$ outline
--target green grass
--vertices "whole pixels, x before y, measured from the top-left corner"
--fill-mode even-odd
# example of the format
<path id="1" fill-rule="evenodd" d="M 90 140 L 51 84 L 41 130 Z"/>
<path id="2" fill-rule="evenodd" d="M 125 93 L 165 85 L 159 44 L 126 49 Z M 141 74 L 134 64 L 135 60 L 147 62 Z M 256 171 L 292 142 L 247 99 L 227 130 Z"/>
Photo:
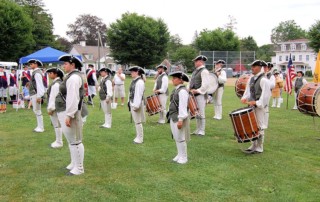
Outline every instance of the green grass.
<path id="1" fill-rule="evenodd" d="M 234 87 L 227 85 L 223 99 L 223 120 L 217 121 L 213 120 L 213 104 L 208 105 L 206 109 L 206 136 L 202 138 L 193 136 L 188 145 L 188 154 L 189 162 L 183 166 L 169 162 L 176 154 L 175 142 L 171 139 L 170 125 L 157 125 L 158 115 L 147 117 L 147 121 L 144 125 L 144 144 L 136 145 L 132 143 L 135 135 L 134 125 L 130 121 L 130 115 L 126 107 L 119 106 L 113 113 L 113 124 L 111 129 L 104 129 L 98 128 L 103 122 L 103 113 L 99 108 L 98 99 L 95 97 L 95 107 L 89 106 L 90 114 L 84 127 L 85 165 L 85 174 L 80 176 L 66 177 L 64 168 L 69 162 L 69 151 L 64 138 L 65 147 L 59 149 L 52 149 L 48 146 L 54 139 L 54 133 L 48 116 L 44 114 L 45 132 L 40 134 L 31 132 L 37 123 L 32 110 L 21 110 L 17 112 L 9 106 L 6 114 L 0 114 L 0 201 L 319 201 L 320 164 L 319 151 L 320 141 L 316 139 L 320 136 L 320 127 L 318 117 L 313 124 L 313 118 L 291 109 L 293 105 L 293 97 L 289 101 L 289 110 L 285 110 L 285 102 L 280 109 L 270 108 L 270 116 L 269 127 L 266 131 L 265 153 L 257 155 L 246 155 L 240 151 L 249 146 L 249 143 L 238 144 L 233 136 L 234 132 L 228 114 L 233 110 L 244 107 L 234 93 Z M 145 96 L 152 95 L 153 80 L 148 79 Z M 195 129 L 195 121 L 191 120 L 191 130 Z M 130 83 L 129 78 L 126 82 L 126 88 Z"/>

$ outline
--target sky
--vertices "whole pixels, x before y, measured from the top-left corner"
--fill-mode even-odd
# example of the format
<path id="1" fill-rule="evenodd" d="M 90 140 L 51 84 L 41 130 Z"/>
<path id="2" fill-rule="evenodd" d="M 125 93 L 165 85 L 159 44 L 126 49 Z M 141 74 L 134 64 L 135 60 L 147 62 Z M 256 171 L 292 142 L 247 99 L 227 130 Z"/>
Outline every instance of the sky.
<path id="1" fill-rule="evenodd" d="M 303 29 L 307 30 L 320 19 L 320 0 L 244 0 L 240 1 L 234 0 L 222 0 L 218 1 L 210 0 L 160 0 L 156 1 L 152 0 L 115 0 L 111 1 L 97 0 L 65 0 L 61 3 L 56 0 L 42 0 L 48 13 L 52 15 L 54 27 L 54 34 L 67 38 L 68 24 L 73 24 L 80 15 L 85 14 L 89 14 L 99 17 L 108 26 L 120 19 L 122 14 L 128 12 L 151 17 L 157 19 L 161 18 L 167 25 L 171 35 L 179 35 L 183 44 L 191 44 L 196 31 L 200 33 L 203 29 L 212 30 L 223 26 L 230 21 L 228 16 L 233 16 L 237 23 L 235 32 L 241 38 L 252 36 L 259 46 L 271 43 L 270 39 L 271 31 L 281 22 L 289 20 L 294 20 Z"/>

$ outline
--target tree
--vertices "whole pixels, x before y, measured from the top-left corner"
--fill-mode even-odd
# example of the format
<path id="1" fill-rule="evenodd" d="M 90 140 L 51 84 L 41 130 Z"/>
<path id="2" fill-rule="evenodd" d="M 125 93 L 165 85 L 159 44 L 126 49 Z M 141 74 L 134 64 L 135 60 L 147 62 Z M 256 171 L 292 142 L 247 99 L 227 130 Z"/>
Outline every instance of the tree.
<path id="1" fill-rule="evenodd" d="M 198 51 L 190 45 L 184 45 L 180 47 L 173 53 L 172 58 L 172 60 L 182 64 L 185 66 L 186 66 L 188 72 L 190 72 L 192 71 L 194 66 L 194 62 L 192 60 L 195 56 L 196 54 L 197 56 Z"/>
<path id="2" fill-rule="evenodd" d="M 273 30 L 272 28 L 271 41 L 272 43 L 276 44 L 280 42 L 284 42 L 290 40 L 292 40 L 302 38 L 306 38 L 306 31 L 304 30 L 299 26 L 298 26 L 294 20 L 287 20 L 289 21 L 282 22 L 276 27 Z"/>
<path id="3" fill-rule="evenodd" d="M 271 57 L 274 56 L 275 56 L 274 47 L 274 45 L 272 44 L 267 44 L 269 45 L 264 45 L 260 47 L 259 48 L 257 52 L 256 57 L 257 58 L 261 60 L 268 61 L 266 62 L 271 61 Z"/>
<path id="4" fill-rule="evenodd" d="M 246 37 L 240 40 L 240 50 L 243 51 L 257 51 L 258 49 L 257 43 L 256 42 L 252 36 L 247 36 L 249 37 Z"/>
<path id="5" fill-rule="evenodd" d="M 107 31 L 107 40 L 111 50 L 113 58 L 122 64 L 134 64 L 139 66 L 144 67 L 151 65 L 157 64 L 163 60 L 166 55 L 166 51 L 168 44 L 169 38 L 169 34 L 167 26 L 161 19 L 156 20 L 150 17 L 147 17 L 143 15 L 141 16 L 135 13 L 126 13 L 122 15 L 122 18 L 111 24 Z"/>
<path id="6" fill-rule="evenodd" d="M 200 50 L 205 51 L 238 51 L 240 48 L 240 42 L 238 38 L 232 30 L 226 29 L 228 30 L 223 30 L 222 28 L 218 28 L 218 29 L 211 31 L 205 29 L 201 31 L 198 37 L 195 41 L 195 47 Z"/>
<path id="7" fill-rule="evenodd" d="M 77 44 L 81 41 L 86 41 L 86 45 L 97 46 L 98 44 L 98 32 L 99 32 L 101 36 L 101 40 L 103 44 L 106 43 L 106 34 L 107 28 L 105 24 L 103 23 L 101 18 L 88 14 L 84 14 L 79 16 L 76 20 L 74 24 L 69 24 L 68 26 L 69 30 L 65 33 L 72 39 L 72 43 Z"/>
<path id="8" fill-rule="evenodd" d="M 55 48 L 65 52 L 69 52 L 70 51 L 72 47 L 72 43 L 67 40 L 66 38 L 62 37 L 61 38 L 58 34 L 56 37 L 55 44 L 56 42 Z"/>
<path id="9" fill-rule="evenodd" d="M 22 8 L 15 3 L 9 0 L 2 0 L 0 3 L 0 28 L 1 26 L 0 33 L 0 60 L 11 61 L 15 61 L 26 53 L 25 51 L 29 49 L 34 43 L 32 35 L 32 21 L 28 15 L 24 12 Z"/>
<path id="10" fill-rule="evenodd" d="M 315 52 L 318 53 L 316 52 L 320 51 L 320 20 L 317 20 L 316 23 L 311 26 L 308 33 L 308 37 L 310 41 L 309 43 L 310 47 L 312 47 Z"/>
<path id="11" fill-rule="evenodd" d="M 233 16 L 229 15 L 228 16 L 229 22 L 224 25 L 225 29 L 229 30 L 234 31 L 237 29 L 236 26 L 237 22 L 235 18 Z"/>

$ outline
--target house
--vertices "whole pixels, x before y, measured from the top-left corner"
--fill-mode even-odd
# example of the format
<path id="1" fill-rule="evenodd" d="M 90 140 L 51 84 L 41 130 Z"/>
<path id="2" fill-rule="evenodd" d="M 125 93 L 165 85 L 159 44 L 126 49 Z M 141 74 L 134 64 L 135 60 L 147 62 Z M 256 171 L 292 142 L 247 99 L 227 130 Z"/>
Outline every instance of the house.
<path id="1" fill-rule="evenodd" d="M 278 43 L 275 48 L 275 50 L 276 56 L 272 56 L 272 62 L 277 69 L 283 71 L 281 72 L 285 72 L 287 67 L 290 55 L 291 54 L 292 61 L 294 66 L 295 66 L 295 71 L 299 71 L 300 70 L 304 72 L 309 71 L 315 72 L 314 71 L 316 60 L 316 55 L 311 47 L 308 46 L 309 40 L 307 39 L 297 39 L 295 40 L 291 40 L 284 42 Z"/>
<path id="2" fill-rule="evenodd" d="M 81 55 L 83 60 L 84 68 L 84 69 L 88 68 L 88 64 L 93 64 L 96 70 L 101 69 L 99 68 L 107 67 L 114 71 L 116 71 L 121 65 L 116 63 L 112 57 L 110 57 L 110 48 L 106 45 L 102 47 L 94 46 L 87 46 L 84 40 L 79 43 L 81 44 L 77 44 L 73 45 L 71 50 L 68 54 L 77 55 Z"/>

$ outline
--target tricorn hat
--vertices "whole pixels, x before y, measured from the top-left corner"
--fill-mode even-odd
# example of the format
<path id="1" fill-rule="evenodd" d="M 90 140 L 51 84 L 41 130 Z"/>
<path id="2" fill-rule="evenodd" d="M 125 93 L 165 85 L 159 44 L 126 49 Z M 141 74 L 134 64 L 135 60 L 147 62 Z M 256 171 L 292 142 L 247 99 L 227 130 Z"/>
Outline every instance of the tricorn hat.
<path id="1" fill-rule="evenodd" d="M 104 67 L 99 69 L 99 73 L 102 71 L 108 72 L 110 75 L 112 72 L 112 70 L 110 68 Z"/>
<path id="2" fill-rule="evenodd" d="M 40 60 L 35 59 L 31 59 L 26 62 L 28 63 L 36 63 L 39 67 L 44 65 L 43 64 Z"/>
<path id="3" fill-rule="evenodd" d="M 273 66 L 274 65 L 270 62 L 267 62 L 267 65 L 270 70 Z"/>
<path id="4" fill-rule="evenodd" d="M 265 61 L 261 60 L 255 60 L 254 62 L 249 65 L 254 66 L 261 66 L 259 67 L 267 66 L 267 63 Z"/>
<path id="5" fill-rule="evenodd" d="M 161 64 L 157 66 L 156 69 L 160 68 L 164 68 L 162 69 L 167 70 L 167 66 L 162 64 Z"/>
<path id="6" fill-rule="evenodd" d="M 297 73 L 301 73 L 303 77 L 304 75 L 304 73 L 300 70 L 298 71 L 297 72 Z"/>
<path id="7" fill-rule="evenodd" d="M 207 61 L 207 57 L 203 55 L 200 55 L 198 56 L 191 61 L 203 60 L 201 61 Z"/>
<path id="8" fill-rule="evenodd" d="M 175 71 L 177 72 L 173 72 L 168 75 L 170 76 L 177 77 L 181 79 L 186 82 L 189 82 L 190 79 L 189 78 L 184 72 L 180 71 Z"/>
<path id="9" fill-rule="evenodd" d="M 81 70 L 81 68 L 83 65 L 80 59 L 79 58 L 72 55 L 66 54 L 67 55 L 63 55 L 59 57 L 59 61 L 67 62 L 72 63 L 74 63 L 76 68 L 80 70 Z"/>
<path id="10" fill-rule="evenodd" d="M 145 72 L 143 68 L 138 66 L 133 66 L 129 68 L 129 71 L 135 71 L 140 73 L 141 74 L 145 74 Z"/>
<path id="11" fill-rule="evenodd" d="M 51 67 L 52 68 L 48 68 L 46 71 L 46 73 L 52 72 L 57 74 L 59 76 L 57 77 L 63 78 L 64 76 L 64 72 L 60 69 L 55 67 Z"/>
<path id="12" fill-rule="evenodd" d="M 216 64 L 223 64 L 223 66 L 226 62 L 223 60 L 219 60 L 214 62 Z"/>

